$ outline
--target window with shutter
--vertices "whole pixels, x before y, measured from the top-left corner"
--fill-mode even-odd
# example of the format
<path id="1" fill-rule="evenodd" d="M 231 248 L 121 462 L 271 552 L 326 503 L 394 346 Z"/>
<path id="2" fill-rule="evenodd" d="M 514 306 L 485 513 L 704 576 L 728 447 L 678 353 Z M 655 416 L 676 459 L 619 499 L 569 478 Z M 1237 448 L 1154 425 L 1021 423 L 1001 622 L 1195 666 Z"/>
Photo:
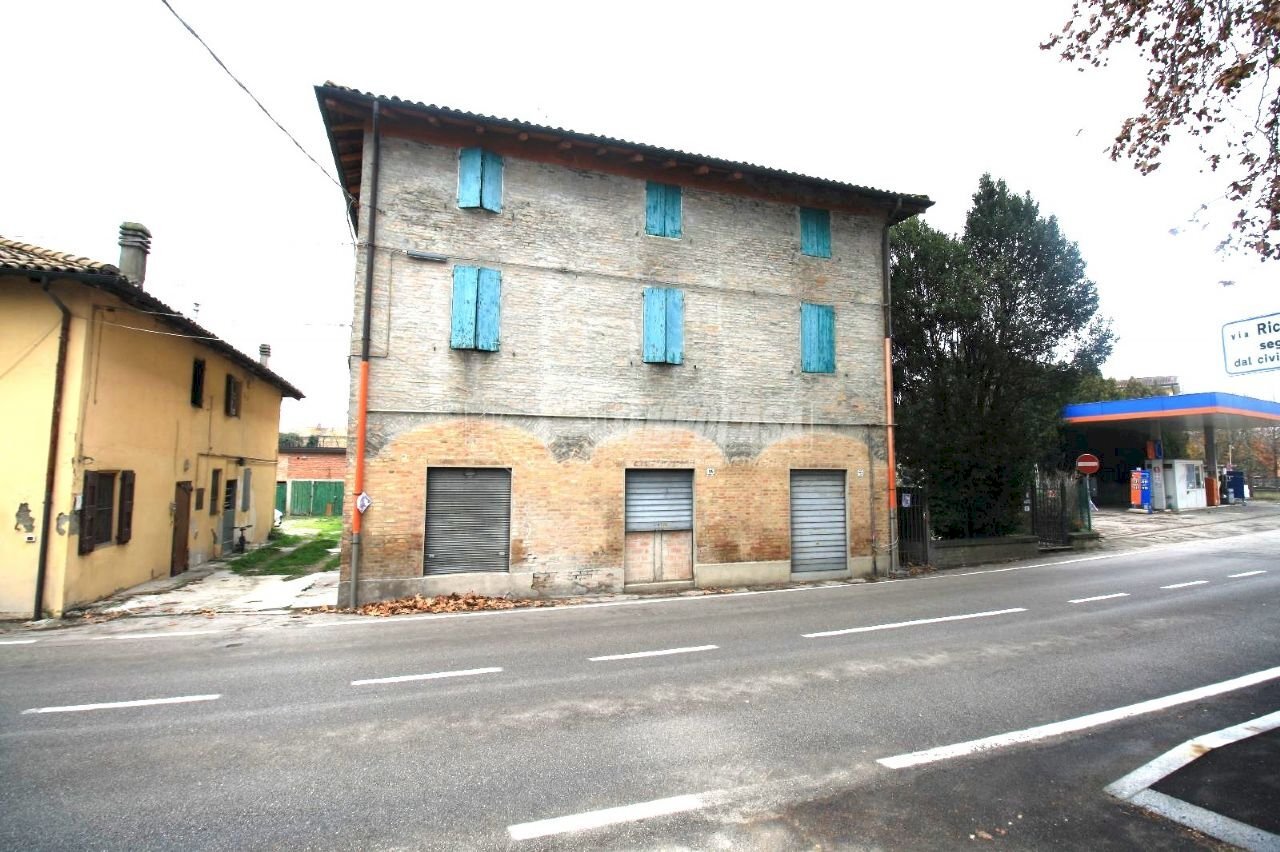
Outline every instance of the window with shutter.
<path id="1" fill-rule="evenodd" d="M 216 469 L 211 472 L 211 480 L 209 506 L 209 515 L 217 515 L 219 506 L 219 496 L 221 492 L 221 485 L 222 469 Z"/>
<path id="2" fill-rule="evenodd" d="M 206 364 L 204 359 L 194 359 L 193 364 L 191 390 L 190 400 L 192 405 L 198 408 L 202 408 L 204 401 L 205 374 Z"/>
<path id="3" fill-rule="evenodd" d="M 835 326 L 833 306 L 801 303 L 801 329 L 802 371 L 812 373 L 835 373 Z"/>
<path id="4" fill-rule="evenodd" d="M 226 416 L 239 417 L 241 413 L 242 393 L 242 381 L 229 374 L 226 377 L 224 404 L 224 411 Z"/>
<path id="5" fill-rule="evenodd" d="M 644 291 L 643 359 L 645 363 L 665 363 L 677 365 L 683 364 L 684 292 L 677 288 L 648 287 Z"/>
<path id="6" fill-rule="evenodd" d="M 252 469 L 245 468 L 242 476 L 241 511 L 249 511 L 250 507 L 252 486 Z"/>
<path id="7" fill-rule="evenodd" d="M 131 540 L 135 482 L 135 472 L 131 470 L 125 470 L 120 473 L 120 490 L 118 523 L 116 539 L 117 544 L 126 544 Z"/>
<path id="8" fill-rule="evenodd" d="M 677 239 L 682 236 L 682 191 L 680 186 L 664 184 L 650 181 L 646 185 L 646 234 Z"/>
<path id="9" fill-rule="evenodd" d="M 454 349 L 472 349 L 484 351 L 499 351 L 500 335 L 501 271 L 493 269 L 464 266 L 455 266 L 453 273 L 453 292 L 450 339 L 450 347 Z"/>
<path id="10" fill-rule="evenodd" d="M 459 155 L 458 206 L 462 208 L 479 208 L 500 213 L 503 187 L 503 158 L 496 153 L 476 147 L 461 149 Z"/>
<path id="11" fill-rule="evenodd" d="M 800 207 L 801 245 L 802 253 L 809 256 L 825 258 L 831 258 L 831 243 L 830 214 L 829 210 Z"/>

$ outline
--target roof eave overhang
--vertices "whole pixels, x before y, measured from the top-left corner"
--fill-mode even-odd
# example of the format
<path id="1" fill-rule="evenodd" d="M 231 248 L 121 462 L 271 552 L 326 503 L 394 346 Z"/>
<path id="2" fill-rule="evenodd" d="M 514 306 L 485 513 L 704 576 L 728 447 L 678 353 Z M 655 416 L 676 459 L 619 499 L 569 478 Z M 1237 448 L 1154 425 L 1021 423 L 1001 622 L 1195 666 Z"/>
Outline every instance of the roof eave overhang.
<path id="1" fill-rule="evenodd" d="M 512 120 L 479 115 L 362 92 L 331 84 L 314 87 L 339 180 L 345 191 L 349 218 L 355 228 L 359 227 L 358 199 L 361 178 L 364 127 L 371 121 L 373 104 L 379 102 L 381 115 L 398 122 L 469 127 L 479 137 L 491 130 L 518 138 L 551 137 L 554 144 L 566 152 L 576 147 L 595 149 L 613 156 L 649 162 L 667 169 L 675 183 L 682 176 L 705 175 L 713 171 L 726 175 L 730 182 L 756 181 L 761 184 L 788 185 L 800 193 L 807 191 L 843 199 L 845 203 L 883 211 L 889 224 L 897 224 L 925 211 L 935 203 L 927 197 L 874 189 L 757 166 L 646 145 Z M 359 132 L 359 156 L 343 156 L 342 145 L 351 143 Z M 338 125 L 352 125 L 362 121 L 359 131 L 352 126 L 337 130 Z"/>

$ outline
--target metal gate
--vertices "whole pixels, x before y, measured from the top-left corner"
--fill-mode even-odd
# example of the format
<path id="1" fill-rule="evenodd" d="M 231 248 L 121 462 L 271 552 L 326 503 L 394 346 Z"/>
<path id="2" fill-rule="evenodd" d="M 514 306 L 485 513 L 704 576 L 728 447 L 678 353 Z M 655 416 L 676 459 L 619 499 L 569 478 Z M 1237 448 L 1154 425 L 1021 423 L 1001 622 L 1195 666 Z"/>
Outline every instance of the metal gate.
<path id="1" fill-rule="evenodd" d="M 1030 493 L 1030 503 L 1032 531 L 1037 537 L 1042 548 L 1069 547 L 1072 516 L 1076 506 L 1075 479 L 1062 471 L 1044 471 L 1037 467 Z"/>
<path id="2" fill-rule="evenodd" d="M 928 565 L 931 561 L 929 544 L 931 539 L 926 493 L 922 486 L 902 486 L 897 489 L 898 499 L 897 517 L 899 557 L 901 565 Z"/>
<path id="3" fill-rule="evenodd" d="M 790 476 L 791 541 L 792 548 L 791 573 L 818 571 L 843 571 L 848 569 L 846 525 L 845 470 L 792 470 Z"/>
<path id="4" fill-rule="evenodd" d="M 691 470 L 647 469 L 625 471 L 625 535 L 624 582 L 628 584 L 693 580 L 692 542 L 693 534 L 693 474 Z"/>
<path id="5" fill-rule="evenodd" d="M 428 468 L 427 480 L 426 539 L 425 545 L 424 575 L 482 571 L 499 572 L 508 570 L 510 539 L 510 471 L 506 469 L 482 468 Z"/>

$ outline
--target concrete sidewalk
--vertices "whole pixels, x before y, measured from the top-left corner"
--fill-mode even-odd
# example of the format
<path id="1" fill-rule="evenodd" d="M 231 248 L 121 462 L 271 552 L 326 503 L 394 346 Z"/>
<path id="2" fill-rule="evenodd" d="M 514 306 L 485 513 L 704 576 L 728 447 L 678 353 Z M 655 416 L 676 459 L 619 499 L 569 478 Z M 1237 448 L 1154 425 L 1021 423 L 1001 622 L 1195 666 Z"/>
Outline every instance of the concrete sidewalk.
<path id="1" fill-rule="evenodd" d="M 67 617 L 84 616 L 90 617 L 151 616 L 211 613 L 247 613 L 290 610 L 337 604 L 338 570 L 318 572 L 295 577 L 278 575 L 246 576 L 235 573 L 217 561 L 174 577 L 160 578 L 119 592 L 105 599 L 67 613 Z"/>

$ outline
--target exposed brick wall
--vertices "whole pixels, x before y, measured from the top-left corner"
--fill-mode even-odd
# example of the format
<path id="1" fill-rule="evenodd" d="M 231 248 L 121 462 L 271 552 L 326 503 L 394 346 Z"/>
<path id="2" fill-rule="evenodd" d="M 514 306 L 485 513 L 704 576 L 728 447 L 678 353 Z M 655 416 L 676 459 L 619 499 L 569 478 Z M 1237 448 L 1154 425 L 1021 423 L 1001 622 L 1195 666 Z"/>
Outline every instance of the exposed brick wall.
<path id="1" fill-rule="evenodd" d="M 383 142 L 374 277 L 367 490 L 375 501 L 364 522 L 361 579 L 422 576 L 426 469 L 431 466 L 498 466 L 512 468 L 512 575 L 532 576 L 535 594 L 619 587 L 624 563 L 623 488 L 626 468 L 660 465 L 695 469 L 694 563 L 764 562 L 789 559 L 789 471 L 793 468 L 847 469 L 850 556 L 871 558 L 873 513 L 880 547 L 889 541 L 885 504 L 884 377 L 879 217 L 832 213 L 832 259 L 802 256 L 796 206 L 685 187 L 682 240 L 645 236 L 645 181 L 506 157 L 502 213 L 456 208 L 457 150 L 389 137 Z M 456 263 L 501 269 L 501 349 L 494 354 L 449 349 L 452 268 Z M 685 364 L 678 366 L 644 364 L 641 357 L 643 287 L 658 284 L 685 289 Z M 800 366 L 800 301 L 836 306 L 836 374 L 804 374 Z M 358 352 L 363 302 L 364 252 L 358 252 L 352 352 Z M 449 262 L 433 263 L 408 258 L 407 249 L 443 254 Z"/>
<path id="2" fill-rule="evenodd" d="M 346 454 L 318 454 L 304 450 L 292 450 L 280 449 L 277 470 L 277 481 L 294 480 L 345 480 L 347 469 Z"/>

